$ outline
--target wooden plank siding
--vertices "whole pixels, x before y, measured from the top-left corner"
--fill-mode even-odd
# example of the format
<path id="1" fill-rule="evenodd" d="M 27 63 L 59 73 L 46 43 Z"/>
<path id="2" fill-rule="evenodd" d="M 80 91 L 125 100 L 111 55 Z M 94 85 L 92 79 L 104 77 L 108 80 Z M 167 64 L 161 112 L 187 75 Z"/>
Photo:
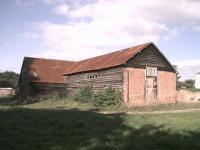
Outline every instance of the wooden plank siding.
<path id="1" fill-rule="evenodd" d="M 127 67 L 139 68 L 143 68 L 145 69 L 147 64 L 158 67 L 158 70 L 173 72 L 174 72 L 174 69 L 172 67 L 164 57 L 157 49 L 155 46 L 151 45 L 149 45 L 149 46 L 135 56 L 127 62 Z"/>
<path id="2" fill-rule="evenodd" d="M 103 89 L 110 86 L 111 87 L 116 89 L 122 92 L 123 84 L 123 68 L 121 67 L 113 67 L 115 68 L 110 68 L 102 70 L 93 71 L 84 73 L 77 74 L 66 76 L 65 78 L 67 85 L 67 91 L 68 95 L 72 95 L 76 92 L 82 87 L 89 85 L 93 87 L 95 93 L 96 92 L 100 91 Z"/>
<path id="3" fill-rule="evenodd" d="M 62 95 L 62 96 L 66 95 L 66 84 L 50 83 L 46 83 L 34 82 L 30 82 L 30 94 L 31 96 L 40 95 Z"/>
<path id="4" fill-rule="evenodd" d="M 28 68 L 26 63 L 23 62 L 23 63 L 20 75 L 19 82 L 18 80 L 19 95 L 20 98 L 24 98 L 30 95 L 30 89 L 29 85 L 30 81 L 28 74 L 28 72 L 27 68 Z"/>

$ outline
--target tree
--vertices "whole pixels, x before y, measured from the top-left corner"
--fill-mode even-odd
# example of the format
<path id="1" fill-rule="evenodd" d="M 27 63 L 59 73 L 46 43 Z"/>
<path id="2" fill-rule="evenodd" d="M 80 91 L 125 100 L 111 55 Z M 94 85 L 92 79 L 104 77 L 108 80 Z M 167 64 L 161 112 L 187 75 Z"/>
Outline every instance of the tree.
<path id="1" fill-rule="evenodd" d="M 176 71 L 176 89 L 179 90 L 180 90 L 182 86 L 182 82 L 180 80 L 181 77 L 178 71 L 178 67 L 176 66 L 174 66 L 174 67 Z"/>
<path id="2" fill-rule="evenodd" d="M 190 79 L 184 81 L 182 86 L 185 88 L 190 90 L 195 89 L 194 82 L 194 80 Z"/>
<path id="3" fill-rule="evenodd" d="M 0 72 L 0 87 L 11 87 L 16 89 L 19 77 L 19 74 L 16 73 L 12 71 L 6 71 L 4 72 Z"/>

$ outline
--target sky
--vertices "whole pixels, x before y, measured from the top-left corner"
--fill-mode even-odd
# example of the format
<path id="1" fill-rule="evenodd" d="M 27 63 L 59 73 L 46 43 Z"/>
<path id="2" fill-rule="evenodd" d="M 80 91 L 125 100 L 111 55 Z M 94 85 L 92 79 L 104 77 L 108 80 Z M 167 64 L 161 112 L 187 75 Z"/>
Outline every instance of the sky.
<path id="1" fill-rule="evenodd" d="M 173 65 L 177 65 L 182 79 L 193 79 L 195 73 L 200 72 L 200 0 L 0 0 L 0 71 L 8 70 L 13 71 L 20 72 L 21 67 L 24 56 L 71 60 L 79 60 L 123 49 L 147 42 L 152 42 L 156 44 L 159 49 L 163 52 Z"/>

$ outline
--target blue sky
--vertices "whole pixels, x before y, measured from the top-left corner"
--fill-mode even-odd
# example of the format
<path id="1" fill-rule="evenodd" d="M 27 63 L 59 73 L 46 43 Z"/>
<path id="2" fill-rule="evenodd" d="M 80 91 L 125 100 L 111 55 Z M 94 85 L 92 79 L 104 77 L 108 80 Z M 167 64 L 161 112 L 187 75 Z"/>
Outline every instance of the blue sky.
<path id="1" fill-rule="evenodd" d="M 19 72 L 24 56 L 51 58 L 71 60 L 78 60 L 102 54 L 129 47 L 139 44 L 152 41 L 156 44 L 172 63 L 178 65 L 181 75 L 184 79 L 193 78 L 195 72 L 200 72 L 200 0 L 148 0 L 123 0 L 79 0 L 75 1 L 71 0 L 2 0 L 0 3 L 0 18 L 1 16 L 0 41 L 1 46 L 0 49 L 0 71 L 11 70 Z"/>

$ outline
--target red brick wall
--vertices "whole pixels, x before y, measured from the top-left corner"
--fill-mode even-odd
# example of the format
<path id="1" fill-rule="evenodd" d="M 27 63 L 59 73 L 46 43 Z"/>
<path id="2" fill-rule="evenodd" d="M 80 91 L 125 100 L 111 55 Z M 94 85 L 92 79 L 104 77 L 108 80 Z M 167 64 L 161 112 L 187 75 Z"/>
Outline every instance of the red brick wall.
<path id="1" fill-rule="evenodd" d="M 142 106 L 146 105 L 145 100 L 145 71 L 144 69 L 132 68 L 125 68 L 123 74 L 123 93 L 124 101 L 125 105 L 130 106 Z M 176 89 L 176 77 L 175 73 L 163 71 L 158 71 L 158 97 L 157 104 L 175 103 Z"/>
<path id="2" fill-rule="evenodd" d="M 145 82 L 144 69 L 129 68 L 125 68 L 124 71 L 124 86 L 123 84 L 124 101 L 127 106 L 140 106 L 145 105 L 144 96 L 144 88 Z"/>
<path id="3" fill-rule="evenodd" d="M 176 74 L 172 72 L 163 71 L 159 71 L 158 74 L 158 103 L 163 104 L 171 103 L 175 103 L 176 101 Z"/>

